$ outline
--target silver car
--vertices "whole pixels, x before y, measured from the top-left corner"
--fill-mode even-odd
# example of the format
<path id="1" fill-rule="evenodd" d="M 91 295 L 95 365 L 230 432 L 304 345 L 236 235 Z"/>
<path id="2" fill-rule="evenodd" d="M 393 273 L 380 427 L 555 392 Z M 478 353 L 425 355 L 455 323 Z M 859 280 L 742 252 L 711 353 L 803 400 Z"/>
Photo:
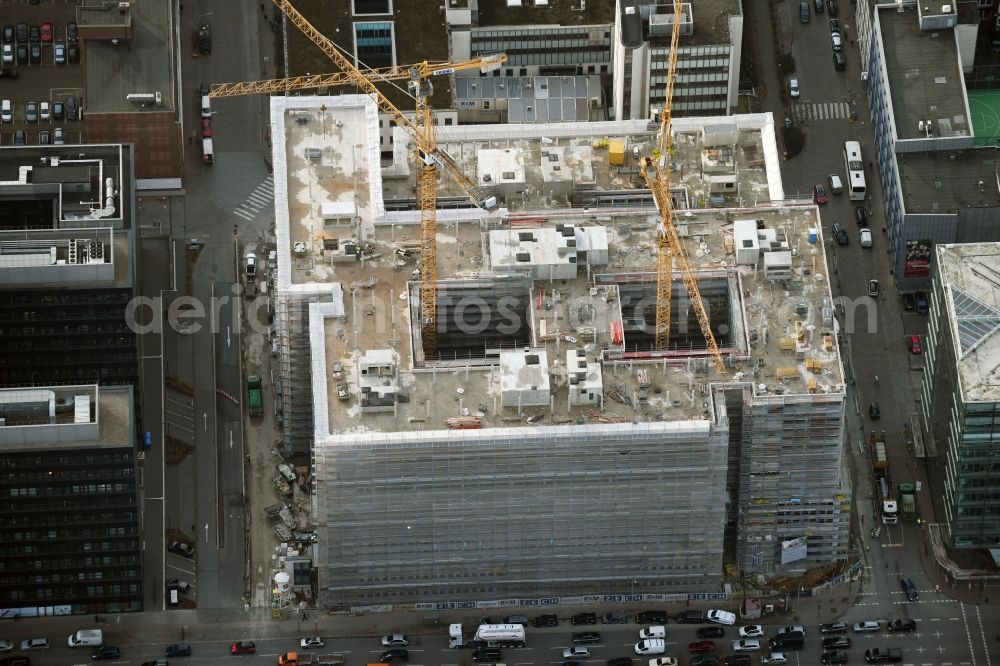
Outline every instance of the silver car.
<path id="1" fill-rule="evenodd" d="M 854 623 L 852 627 L 853 631 L 858 633 L 875 632 L 880 630 L 880 623 L 877 621 L 864 621 L 862 622 Z"/>

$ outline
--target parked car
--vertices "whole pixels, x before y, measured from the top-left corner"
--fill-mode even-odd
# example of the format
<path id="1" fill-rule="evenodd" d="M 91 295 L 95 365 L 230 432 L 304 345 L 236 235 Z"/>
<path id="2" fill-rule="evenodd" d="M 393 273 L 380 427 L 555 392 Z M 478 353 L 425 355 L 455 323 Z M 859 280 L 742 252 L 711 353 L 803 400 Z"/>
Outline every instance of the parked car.
<path id="1" fill-rule="evenodd" d="M 14 650 L 14 643 L 9 640 L 0 640 L 0 653 L 5 653 L 10 652 Z"/>
<path id="2" fill-rule="evenodd" d="M 810 22 L 811 12 L 808 2 L 800 2 L 800 24 L 807 24 Z"/>
<path id="3" fill-rule="evenodd" d="M 63 120 L 65 116 L 65 106 L 63 100 L 55 100 L 52 104 L 52 116 L 54 120 Z"/>
<path id="4" fill-rule="evenodd" d="M 40 44 L 30 44 L 30 64 L 42 64 L 42 53 Z"/>
<path id="5" fill-rule="evenodd" d="M 661 638 L 661 639 L 666 637 L 666 630 L 664 625 L 654 625 L 641 629 L 639 632 L 639 639 Z"/>
<path id="6" fill-rule="evenodd" d="M 689 611 L 684 611 L 675 616 L 675 621 L 681 624 L 705 624 L 705 615 L 702 611 L 694 610 Z M 665 623 L 665 619 L 660 623 Z"/>
<path id="7" fill-rule="evenodd" d="M 2 31 L 2 42 L 5 44 L 12 44 L 15 40 L 15 34 L 13 25 L 4 25 Z"/>
<path id="8" fill-rule="evenodd" d="M 27 656 L 13 656 L 0 659 L 0 666 L 31 666 L 31 659 Z"/>
<path id="9" fill-rule="evenodd" d="M 66 50 L 66 46 L 61 42 L 57 42 L 54 46 L 54 60 L 55 64 L 60 65 L 65 65 L 67 61 Z"/>
<path id="10" fill-rule="evenodd" d="M 232 643 L 230 647 L 230 655 L 238 655 L 247 654 L 252 655 L 256 653 L 256 647 L 254 641 L 238 641 Z"/>
<path id="11" fill-rule="evenodd" d="M 917 589 L 913 582 L 910 578 L 901 578 L 901 585 L 908 601 L 913 602 L 919 600 L 919 594 Z"/>
<path id="12" fill-rule="evenodd" d="M 708 621 L 723 625 L 731 626 L 735 625 L 736 617 L 734 613 L 722 610 L 710 610 L 706 612 L 705 616 Z"/>
<path id="13" fill-rule="evenodd" d="M 55 128 L 53 131 L 53 145 L 64 145 L 64 132 L 62 128 Z"/>
<path id="14" fill-rule="evenodd" d="M 724 666 L 751 666 L 751 658 L 749 654 L 743 653 L 740 653 L 728 656 L 724 660 Z"/>
<path id="15" fill-rule="evenodd" d="M 28 64 L 29 60 L 28 50 L 28 46 L 25 44 L 19 44 L 16 48 L 16 58 L 17 64 L 22 65 Z"/>
<path id="16" fill-rule="evenodd" d="M 781 652 L 772 652 L 761 657 L 761 664 L 786 664 L 788 660 L 785 654 Z"/>
<path id="17" fill-rule="evenodd" d="M 869 279 L 867 283 L 867 295 L 873 298 L 877 297 L 879 293 L 879 281 L 875 279 Z"/>
<path id="18" fill-rule="evenodd" d="M 824 650 L 835 649 L 846 649 L 851 647 L 851 639 L 846 636 L 834 636 L 832 637 L 824 638 L 822 642 L 822 646 Z"/>
<path id="19" fill-rule="evenodd" d="M 710 655 L 697 655 L 692 657 L 690 661 L 690 666 L 719 666 L 720 662 L 719 658 L 717 656 L 708 654 Z"/>
<path id="20" fill-rule="evenodd" d="M 621 610 L 616 611 L 608 611 L 602 618 L 602 624 L 624 624 L 629 622 L 629 616 L 627 611 Z"/>
<path id="21" fill-rule="evenodd" d="M 76 22 L 72 22 L 67 24 L 66 29 L 67 37 L 66 41 L 70 43 L 74 43 L 78 42 L 78 31 Z"/>
<path id="22" fill-rule="evenodd" d="M 843 246 L 849 245 L 849 237 L 845 229 L 840 223 L 834 223 L 832 229 L 833 235 L 838 245 Z"/>
<path id="23" fill-rule="evenodd" d="M 48 638 L 33 638 L 20 641 L 20 651 L 29 651 L 46 650 L 50 648 Z"/>
<path id="24" fill-rule="evenodd" d="M 715 642 L 707 640 L 700 641 L 695 641 L 688 644 L 688 652 L 692 654 L 702 654 L 716 651 L 715 650 Z"/>
<path id="25" fill-rule="evenodd" d="M 800 91 L 799 84 L 797 78 L 790 78 L 789 83 L 790 97 L 794 99 L 798 99 L 800 95 Z"/>
<path id="26" fill-rule="evenodd" d="M 836 32 L 831 32 L 832 47 L 834 51 L 843 51 L 842 43 L 842 39 L 840 34 Z"/>
<path id="27" fill-rule="evenodd" d="M 813 188 L 813 199 L 816 204 L 820 205 L 824 205 L 828 203 L 828 197 L 825 188 L 820 184 L 815 184 Z"/>
<path id="28" fill-rule="evenodd" d="M 735 640 L 731 642 L 731 647 L 734 652 L 742 652 L 755 651 L 760 649 L 760 641 L 756 639 L 748 639 Z"/>
<path id="29" fill-rule="evenodd" d="M 921 340 L 919 335 L 911 335 L 907 337 L 907 345 L 909 350 L 911 354 L 916 355 L 921 355 L 922 351 Z"/>
<path id="30" fill-rule="evenodd" d="M 915 305 L 915 309 L 918 314 L 927 314 L 929 310 L 929 305 L 927 296 L 923 291 L 918 291 L 914 293 Z"/>
<path id="31" fill-rule="evenodd" d="M 25 118 L 27 123 L 34 124 L 38 122 L 38 107 L 37 103 L 32 101 L 27 103 L 25 109 Z"/>
<path id="32" fill-rule="evenodd" d="M 843 622 L 833 622 L 821 624 L 819 628 L 821 633 L 825 634 L 846 633 L 847 625 Z"/>
<path id="33" fill-rule="evenodd" d="M 39 106 L 39 117 L 41 121 L 49 121 L 51 117 L 50 110 L 50 104 L 46 101 L 42 101 Z"/>
<path id="34" fill-rule="evenodd" d="M 558 616 L 554 614 L 543 614 L 533 619 L 531 624 L 535 627 L 554 627 L 558 626 Z"/>
<path id="35" fill-rule="evenodd" d="M 191 655 L 191 648 L 190 644 L 182 643 L 177 644 L 172 644 L 167 646 L 165 651 L 166 657 L 186 657 Z"/>
<path id="36" fill-rule="evenodd" d="M 707 627 L 703 627 L 698 629 L 695 636 L 699 639 L 722 638 L 725 634 L 724 628 L 720 626 L 711 626 Z"/>
<path id="37" fill-rule="evenodd" d="M 592 644 L 601 642 L 601 635 L 595 631 L 585 631 L 583 632 L 577 632 L 572 634 L 571 641 L 575 644 Z"/>
<path id="38" fill-rule="evenodd" d="M 589 612 L 585 613 L 580 613 L 576 614 L 571 617 L 571 624 L 576 625 L 592 625 L 597 624 L 597 617 L 595 613 Z"/>
<path id="39" fill-rule="evenodd" d="M 848 653 L 842 650 L 824 652 L 821 656 L 821 660 L 822 664 L 838 664 L 847 663 L 848 659 Z"/>
<path id="40" fill-rule="evenodd" d="M 873 245 L 873 237 L 870 228 L 861 228 L 859 232 L 859 236 L 860 244 L 862 248 L 871 248 Z"/>
<path id="41" fill-rule="evenodd" d="M 648 666 L 679 666 L 679 663 L 677 659 L 673 657 L 660 656 L 649 660 Z M 611 662 L 609 661 L 607 666 L 611 666 Z"/>
<path id="42" fill-rule="evenodd" d="M 380 656 L 379 661 L 385 663 L 391 663 L 394 661 L 401 661 L 405 662 L 409 660 L 409 654 L 407 649 L 403 648 L 391 648 L 384 651 Z"/>
<path id="43" fill-rule="evenodd" d="M 868 216 L 866 208 L 862 206 L 855 206 L 854 210 L 854 214 L 856 222 L 859 228 L 868 228 Z"/>
<path id="44" fill-rule="evenodd" d="M 837 0 L 827 0 L 827 9 L 830 16 L 834 17 L 838 16 L 838 5 Z"/>
<path id="45" fill-rule="evenodd" d="M 29 28 L 27 24 L 22 22 L 16 25 L 16 42 L 21 43 L 27 42 L 29 37 Z"/>
<path id="46" fill-rule="evenodd" d="M 852 624 L 852 628 L 855 633 L 859 633 L 876 632 L 880 630 L 880 623 L 877 621 L 868 620 Z"/>
<path id="47" fill-rule="evenodd" d="M 102 660 L 119 659 L 121 656 L 121 651 L 117 646 L 109 645 L 104 645 L 97 648 L 92 651 L 90 657 L 93 660 Z"/>
<path id="48" fill-rule="evenodd" d="M 41 40 L 41 32 L 39 26 L 30 26 L 29 31 L 29 43 L 39 43 Z"/>
<path id="49" fill-rule="evenodd" d="M 911 618 L 900 618 L 887 623 L 887 629 L 891 632 L 908 632 L 916 630 L 916 622 Z"/>
<path id="50" fill-rule="evenodd" d="M 41 25 L 41 32 L 40 36 L 42 42 L 49 42 L 53 41 L 53 36 L 52 23 L 49 21 L 43 21 Z"/>
<path id="51" fill-rule="evenodd" d="M 742 638 L 756 638 L 764 635 L 764 631 L 761 625 L 754 624 L 752 625 L 747 625 L 740 628 L 739 633 Z"/>
<path id="52" fill-rule="evenodd" d="M 873 401 L 869 406 L 869 415 L 870 419 L 875 420 L 880 419 L 880 407 L 878 403 Z"/>
<path id="53" fill-rule="evenodd" d="M 39 132 L 39 145 L 51 145 L 52 141 L 51 132 L 47 130 L 43 130 Z"/>
<path id="54" fill-rule="evenodd" d="M 300 639 L 299 644 L 300 649 L 317 649 L 325 646 L 325 642 L 321 636 L 310 636 L 308 637 L 304 637 Z M 382 645 L 386 645 L 384 637 Z"/>
<path id="55" fill-rule="evenodd" d="M 5 65 L 10 65 L 14 64 L 15 59 L 14 54 L 14 44 L 3 44 L 2 49 L 2 63 Z"/>

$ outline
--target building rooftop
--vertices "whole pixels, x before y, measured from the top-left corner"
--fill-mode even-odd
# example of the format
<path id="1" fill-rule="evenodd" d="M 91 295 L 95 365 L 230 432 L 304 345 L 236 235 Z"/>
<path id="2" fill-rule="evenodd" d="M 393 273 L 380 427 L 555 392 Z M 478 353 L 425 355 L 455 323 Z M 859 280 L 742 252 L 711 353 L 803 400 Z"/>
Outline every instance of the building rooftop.
<path id="1" fill-rule="evenodd" d="M 653 351 L 658 216 L 643 188 L 632 148 L 649 155 L 656 139 L 646 121 L 439 128 L 440 143 L 464 170 L 498 195 L 502 207 L 490 213 L 466 207 L 437 211 L 437 350 L 429 349 L 418 310 L 419 211 L 398 205 L 415 190 L 404 136 L 397 130 L 394 145 L 400 159 L 380 165 L 376 107 L 362 96 L 272 99 L 278 258 L 276 289 L 281 294 L 316 294 L 309 320 L 317 433 L 624 422 L 711 418 L 708 384 L 721 381 L 746 381 L 758 395 L 842 394 L 844 387 L 817 206 L 784 203 L 771 115 L 677 120 L 673 169 L 678 231 L 686 246 L 727 371 L 719 376 L 707 358 L 705 341 L 678 277 L 673 288 L 670 346 L 666 353 Z M 442 176 L 439 202 L 459 193 Z M 340 208 L 323 219 L 323 203 L 351 203 Z"/>
<path id="2" fill-rule="evenodd" d="M 75 287 L 131 285 L 133 277 L 130 268 L 131 185 L 123 182 L 124 175 L 131 172 L 129 151 L 122 145 L 88 144 L 84 146 L 44 146 L 7 150 L 0 162 L 0 204 L 4 209 L 6 222 L 0 230 L 0 282 L 9 285 L 22 285 L 38 288 L 71 284 Z"/>
<path id="3" fill-rule="evenodd" d="M 100 387 L 96 385 L 0 389 L 0 450 L 40 450 L 103 446 L 122 447 L 133 445 L 131 434 L 132 395 L 130 387 Z"/>
<path id="4" fill-rule="evenodd" d="M 928 137 L 971 136 L 971 127 L 954 29 L 921 30 L 917 12 L 910 10 L 899 12 L 895 5 L 877 7 L 877 14 L 885 57 L 885 66 L 898 140 Z M 930 129 L 921 129 L 920 124 L 930 120 Z"/>
<path id="5" fill-rule="evenodd" d="M 910 214 L 955 214 L 960 208 L 1000 207 L 1000 190 L 996 178 L 997 162 L 995 150 L 985 148 L 953 151 L 936 151 L 916 153 L 896 153 L 896 160 L 906 212 Z"/>
<path id="6" fill-rule="evenodd" d="M 731 32 L 730 17 L 742 15 L 741 3 L 737 0 L 700 0 L 696 3 L 684 2 L 682 6 L 684 14 L 680 44 L 681 50 L 688 47 L 731 42 Z M 632 4 L 638 8 L 654 3 L 656 11 L 648 20 L 643 20 L 641 25 L 644 38 L 655 48 L 669 48 L 673 23 L 673 0 L 656 0 L 652 3 L 638 0 L 633 0 Z M 630 2 L 622 2 L 622 11 L 626 12 Z M 623 29 L 629 19 L 623 16 Z"/>
<path id="7" fill-rule="evenodd" d="M 584 2 L 553 0 L 480 0 L 469 3 L 478 5 L 478 27 L 525 25 L 560 25 L 564 26 L 577 25 L 609 24 L 614 21 L 615 0 L 588 0 Z"/>
<path id="8" fill-rule="evenodd" d="M 1000 243 L 991 243 L 943 244 L 936 245 L 938 277 L 943 295 L 954 348 L 953 353 L 957 361 L 963 402 L 1000 402 Z"/>

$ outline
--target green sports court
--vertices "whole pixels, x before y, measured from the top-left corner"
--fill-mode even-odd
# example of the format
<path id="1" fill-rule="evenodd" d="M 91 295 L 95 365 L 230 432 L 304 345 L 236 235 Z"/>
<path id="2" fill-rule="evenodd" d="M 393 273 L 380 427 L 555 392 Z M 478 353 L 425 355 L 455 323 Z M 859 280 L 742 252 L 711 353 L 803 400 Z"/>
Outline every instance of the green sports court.
<path id="1" fill-rule="evenodd" d="M 1000 90 L 968 91 L 968 97 L 972 126 L 975 137 L 975 146 L 995 146 L 1000 145 Z"/>

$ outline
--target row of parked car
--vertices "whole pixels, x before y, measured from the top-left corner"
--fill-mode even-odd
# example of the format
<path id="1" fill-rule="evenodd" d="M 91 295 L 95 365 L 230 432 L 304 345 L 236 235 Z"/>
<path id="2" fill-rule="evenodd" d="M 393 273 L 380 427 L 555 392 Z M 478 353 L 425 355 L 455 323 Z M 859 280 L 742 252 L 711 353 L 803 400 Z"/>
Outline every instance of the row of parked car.
<path id="1" fill-rule="evenodd" d="M 43 130 L 38 132 L 35 143 L 31 145 L 29 134 L 26 130 L 19 129 L 14 132 L 13 146 L 40 145 L 65 145 L 66 132 L 61 128 L 55 128 L 52 130 Z"/>
<path id="2" fill-rule="evenodd" d="M 29 124 L 36 124 L 40 122 L 60 121 L 64 120 L 71 121 L 76 121 L 80 119 L 81 113 L 80 107 L 76 97 L 70 97 L 65 101 L 58 99 L 52 102 L 44 101 L 40 102 L 30 101 L 24 105 L 24 121 Z M 14 105 L 10 99 L 0 100 L 0 123 L 14 123 Z"/>

